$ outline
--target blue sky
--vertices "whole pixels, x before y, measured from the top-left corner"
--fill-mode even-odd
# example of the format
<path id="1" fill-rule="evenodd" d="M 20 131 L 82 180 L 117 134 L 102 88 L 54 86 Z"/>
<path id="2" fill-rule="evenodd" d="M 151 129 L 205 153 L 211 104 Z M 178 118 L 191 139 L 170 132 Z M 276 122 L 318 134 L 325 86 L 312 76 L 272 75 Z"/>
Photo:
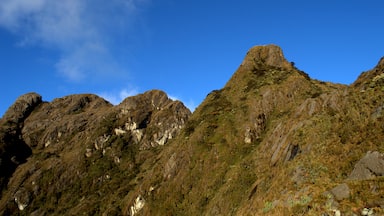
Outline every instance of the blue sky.
<path id="1" fill-rule="evenodd" d="M 0 0 L 0 61 L 1 81 L 0 117 L 21 93 L 36 92 L 42 95 L 45 101 L 71 94 L 84 93 L 98 94 L 115 104 L 120 102 L 123 98 L 152 89 L 163 89 L 170 97 L 181 100 L 192 109 L 199 105 L 210 91 L 222 88 L 239 66 L 248 49 L 255 45 L 276 44 L 282 48 L 287 59 L 316 79 L 347 84 L 352 83 L 360 73 L 373 68 L 384 54 L 384 12 L 384 2 L 380 0 L 342 0 L 338 1 L 330 0 L 315 1 L 293 0 L 289 1 L 277 0 L 224 0 L 220 1 L 186 0 L 68 0 L 62 1 L 40 0 Z"/>

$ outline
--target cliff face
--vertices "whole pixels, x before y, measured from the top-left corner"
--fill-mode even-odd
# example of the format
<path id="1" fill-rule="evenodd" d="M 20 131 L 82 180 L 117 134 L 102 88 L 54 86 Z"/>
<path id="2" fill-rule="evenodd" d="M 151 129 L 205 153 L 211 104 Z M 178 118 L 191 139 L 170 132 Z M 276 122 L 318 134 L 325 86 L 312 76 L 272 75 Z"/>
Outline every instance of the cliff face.
<path id="1" fill-rule="evenodd" d="M 42 102 L 41 97 L 34 93 L 21 96 L 7 112 L 1 120 L 1 168 L 2 194 L 0 202 L 0 209 L 3 215 L 15 214 L 56 215 L 69 214 L 78 215 L 84 212 L 91 214 L 111 213 L 120 214 L 124 198 L 135 184 L 129 182 L 134 179 L 139 171 L 140 164 L 148 158 L 157 157 L 157 151 L 154 147 L 165 144 L 177 135 L 191 113 L 181 102 L 169 100 L 165 92 L 154 90 L 137 96 L 128 98 L 118 105 L 113 106 L 103 99 L 95 95 L 73 95 L 56 99 L 50 103 Z"/>
<path id="2" fill-rule="evenodd" d="M 0 145 L 2 194 L 0 202 L 0 210 L 3 214 L 48 215 L 75 214 L 106 215 L 304 215 L 334 214 L 338 212 L 360 215 L 362 211 L 373 211 L 379 214 L 383 213 L 384 197 L 383 181 L 384 169 L 384 126 L 382 122 L 384 102 L 384 77 L 383 58 L 373 70 L 365 72 L 350 86 L 329 83 L 313 80 L 305 73 L 286 60 L 280 48 L 274 45 L 252 47 L 242 63 L 223 89 L 212 91 L 192 115 L 179 101 L 171 101 L 162 91 L 151 91 L 125 100 L 116 107 L 94 95 L 74 95 L 54 100 L 49 103 L 43 102 L 38 94 L 27 94 L 18 99 L 1 120 L 1 141 Z"/>
<path id="3" fill-rule="evenodd" d="M 32 110 L 42 102 L 41 96 L 33 93 L 31 93 L 19 97 L 17 101 L 10 107 L 1 120 L 0 135 L 0 190 L 6 185 L 8 179 L 12 174 L 18 165 L 19 164 L 24 162 L 31 154 L 31 149 L 24 141 L 21 137 L 22 135 L 21 131 L 24 125 L 23 124 L 24 120 L 28 117 Z"/>

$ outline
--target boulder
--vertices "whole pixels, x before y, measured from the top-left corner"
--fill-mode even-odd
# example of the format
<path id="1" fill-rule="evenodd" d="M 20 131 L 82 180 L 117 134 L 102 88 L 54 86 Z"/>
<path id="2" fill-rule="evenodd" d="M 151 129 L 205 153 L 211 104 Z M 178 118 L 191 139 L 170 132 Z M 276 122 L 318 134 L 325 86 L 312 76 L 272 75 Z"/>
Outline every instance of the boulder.
<path id="1" fill-rule="evenodd" d="M 132 216 L 136 215 L 144 206 L 145 205 L 145 201 L 143 197 L 140 194 L 135 200 L 133 205 L 130 208 L 130 214 L 128 215 Z"/>
<path id="2" fill-rule="evenodd" d="M 350 190 L 347 184 L 343 183 L 335 187 L 331 190 L 331 192 L 334 196 L 337 201 L 342 201 L 340 200 L 346 199 L 350 197 Z"/>
<path id="3" fill-rule="evenodd" d="M 383 176 L 384 174 L 384 155 L 376 151 L 372 152 L 370 151 L 366 153 L 366 154 L 355 166 L 348 179 L 353 180 L 365 180 L 374 178 L 377 176 Z"/>

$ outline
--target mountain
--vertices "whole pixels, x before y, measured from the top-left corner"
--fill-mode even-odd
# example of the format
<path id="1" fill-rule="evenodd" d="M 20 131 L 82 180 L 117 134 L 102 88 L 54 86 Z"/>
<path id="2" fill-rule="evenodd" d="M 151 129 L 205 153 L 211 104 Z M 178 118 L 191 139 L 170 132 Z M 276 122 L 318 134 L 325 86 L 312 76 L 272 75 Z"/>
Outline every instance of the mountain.
<path id="1" fill-rule="evenodd" d="M 314 80 L 286 60 L 281 49 L 274 45 L 252 47 L 235 73 L 223 88 L 211 92 L 193 114 L 180 102 L 170 100 L 164 92 L 155 89 L 127 99 L 115 107 L 96 95 L 72 95 L 45 103 L 37 93 L 22 95 L 8 110 L 0 121 L 0 184 L 1 188 L 0 211 L 3 215 L 241 215 L 361 215 L 384 214 L 384 144 L 384 125 L 382 120 L 384 113 L 384 58 L 371 70 L 362 73 L 352 85 L 344 85 Z"/>
<path id="2" fill-rule="evenodd" d="M 189 110 L 179 101 L 171 101 L 163 91 L 153 90 L 137 96 L 127 98 L 117 106 L 113 106 L 103 99 L 95 95 L 72 95 L 54 100 L 50 103 L 42 101 L 42 97 L 35 93 L 23 95 L 10 107 L 1 120 L 1 145 L 0 149 L 2 194 L 0 202 L 1 215 L 78 215 L 85 212 L 89 215 L 105 213 L 109 215 L 113 213 L 117 215 L 121 214 L 120 206 L 124 206 L 124 198 L 137 183 L 137 174 L 140 170 L 141 164 L 148 158 L 156 158 L 160 149 L 155 147 L 163 145 L 176 136 L 191 114 Z"/>

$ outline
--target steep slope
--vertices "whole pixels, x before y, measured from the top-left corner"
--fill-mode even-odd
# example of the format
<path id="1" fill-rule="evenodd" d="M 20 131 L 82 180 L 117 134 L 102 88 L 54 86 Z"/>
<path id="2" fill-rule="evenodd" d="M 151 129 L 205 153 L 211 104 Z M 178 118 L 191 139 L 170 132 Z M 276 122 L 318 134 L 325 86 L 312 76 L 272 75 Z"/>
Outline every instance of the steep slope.
<path id="1" fill-rule="evenodd" d="M 297 69 L 285 59 L 280 48 L 273 45 L 255 47 L 250 50 L 237 71 L 223 89 L 212 91 L 194 113 L 179 136 L 162 151 L 156 164 L 146 165 L 152 169 L 141 173 L 140 189 L 130 193 L 130 201 L 134 204 L 136 196 L 147 202 L 141 212 L 144 215 L 296 215 L 304 214 L 317 215 L 324 213 L 331 214 L 335 211 L 340 211 L 348 214 L 357 213 L 365 207 L 374 208 L 378 212 L 384 212 L 380 208 L 383 204 L 383 172 L 379 171 L 371 173 L 371 177 L 356 179 L 350 177 L 355 165 L 364 156 L 371 158 L 369 151 L 384 152 L 382 141 L 384 137 L 382 119 L 383 95 L 381 80 L 383 72 L 382 64 L 362 75 L 356 83 L 350 86 L 340 85 L 312 80 L 303 72 Z M 361 90 L 362 83 L 369 83 L 369 89 Z M 378 166 L 384 162 L 377 159 Z M 339 190 L 346 193 L 341 196 Z M 380 154 L 374 153 L 380 159 Z"/>
<path id="2" fill-rule="evenodd" d="M 1 120 L 2 137 L 1 144 L 1 166 L 9 168 L 6 173 L 1 172 L 2 186 L 2 194 L 0 202 L 0 209 L 1 215 L 78 215 L 85 213 L 89 215 L 121 215 L 121 209 L 125 208 L 124 198 L 135 185 L 131 180 L 135 179 L 141 163 L 145 160 L 155 158 L 157 150 L 151 147 L 165 144 L 177 134 L 188 118 L 191 113 L 181 102 L 169 100 L 165 92 L 154 90 L 140 95 L 128 98 L 119 105 L 115 107 L 96 95 L 72 95 L 57 99 L 49 103 L 41 101 L 41 96 L 33 93 L 21 96 L 7 112 Z"/>
<path id="3" fill-rule="evenodd" d="M 42 101 L 41 96 L 33 93 L 31 93 L 19 97 L 17 101 L 9 108 L 1 120 L 0 135 L 0 190 L 7 184 L 8 179 L 12 174 L 19 164 L 25 162 L 26 158 L 31 155 L 31 150 L 21 138 L 21 131 L 23 126 L 23 122 L 30 114 L 35 107 L 39 105 Z"/>

